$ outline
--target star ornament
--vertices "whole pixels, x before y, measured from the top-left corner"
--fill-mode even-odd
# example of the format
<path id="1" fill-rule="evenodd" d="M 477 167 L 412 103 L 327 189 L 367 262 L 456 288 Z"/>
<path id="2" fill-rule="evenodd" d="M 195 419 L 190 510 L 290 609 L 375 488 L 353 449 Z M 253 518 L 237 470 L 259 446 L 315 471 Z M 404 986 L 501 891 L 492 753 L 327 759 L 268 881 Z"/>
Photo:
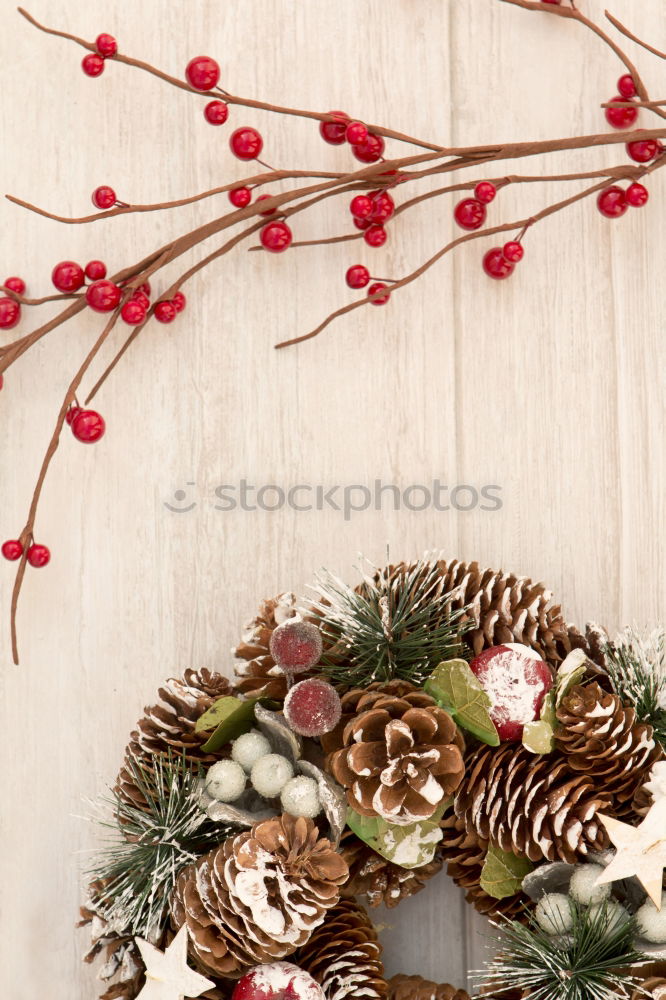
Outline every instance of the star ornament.
<path id="1" fill-rule="evenodd" d="M 187 965 L 187 927 L 183 925 L 169 946 L 163 952 L 145 940 L 136 937 L 136 943 L 146 968 L 146 982 L 136 1000 L 181 1000 L 198 997 L 207 990 L 213 988 L 215 984 L 196 972 Z"/>
<path id="2" fill-rule="evenodd" d="M 617 850 L 615 856 L 596 881 L 600 885 L 632 877 L 637 878 L 658 910 L 661 910 L 663 871 L 666 866 L 666 797 L 654 803 L 644 820 L 636 828 L 614 818 L 601 815 L 598 817 L 603 823 L 613 844 Z"/>

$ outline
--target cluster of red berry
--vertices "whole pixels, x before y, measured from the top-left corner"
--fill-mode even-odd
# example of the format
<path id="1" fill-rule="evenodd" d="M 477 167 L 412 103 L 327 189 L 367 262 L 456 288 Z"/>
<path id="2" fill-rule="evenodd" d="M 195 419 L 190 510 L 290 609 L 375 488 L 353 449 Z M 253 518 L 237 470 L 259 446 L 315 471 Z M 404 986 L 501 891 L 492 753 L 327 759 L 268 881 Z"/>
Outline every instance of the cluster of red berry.
<path id="1" fill-rule="evenodd" d="M 26 556 L 27 563 L 36 568 L 40 568 L 48 564 L 50 560 L 50 551 L 46 545 L 32 543 L 28 548 Z M 23 544 L 18 540 L 8 540 L 3 543 L 0 550 L 5 559 L 12 561 L 16 561 L 22 557 L 24 550 Z"/>
<path id="2" fill-rule="evenodd" d="M 322 138 L 328 143 L 334 145 L 341 145 L 347 142 L 351 145 L 353 155 L 361 162 L 369 164 L 376 162 L 382 157 L 385 144 L 382 136 L 371 132 L 362 122 L 352 121 L 346 113 L 341 111 L 330 111 L 330 120 L 321 122 L 319 127 Z"/>
<path id="3" fill-rule="evenodd" d="M 599 193 L 596 203 L 601 214 L 608 218 L 619 218 L 631 207 L 643 207 L 649 199 L 649 192 L 642 183 L 634 181 L 625 189 L 617 185 L 610 186 Z M 638 138 L 626 144 L 626 150 L 630 159 L 639 164 L 648 164 L 664 153 L 664 147 L 659 140 Z M 611 126 L 619 130 L 626 130 L 632 127 L 638 119 L 639 108 L 627 106 L 623 107 L 617 106 L 605 108 L 605 118 Z M 637 95 L 637 89 L 634 80 L 630 74 L 624 74 L 618 81 L 617 87 L 618 93 L 609 103 L 616 102 L 631 103 Z"/>
<path id="4" fill-rule="evenodd" d="M 357 195 L 350 202 L 350 210 L 355 227 L 362 231 L 364 240 L 368 246 L 375 248 L 383 246 L 387 239 L 385 224 L 393 215 L 395 211 L 395 203 L 388 190 L 383 189 Z"/>
<path id="5" fill-rule="evenodd" d="M 387 289 L 385 296 L 376 294 L 388 288 L 388 285 L 383 281 L 375 280 L 371 286 L 369 283 L 372 279 L 368 268 L 360 264 L 349 267 L 346 273 L 346 282 L 349 287 L 353 289 L 360 289 L 368 286 L 367 295 L 372 298 L 372 305 L 382 305 L 388 302 L 390 297 L 390 293 Z"/>
<path id="6" fill-rule="evenodd" d="M 9 297 L 0 297 L 0 329 L 11 329 L 17 325 L 21 317 L 21 308 L 20 303 Z M 7 278 L 4 282 L 4 287 L 14 292 L 19 295 L 24 296 L 26 289 L 26 283 L 19 277 L 14 276 Z M 0 389 L 3 383 L 0 380 Z"/>
<path id="7" fill-rule="evenodd" d="M 117 54 L 118 48 L 116 39 L 112 35 L 105 33 L 98 35 L 95 44 L 96 51 L 88 54 L 82 59 L 82 68 L 85 74 L 91 77 L 98 77 L 103 73 L 106 59 L 114 57 Z"/>

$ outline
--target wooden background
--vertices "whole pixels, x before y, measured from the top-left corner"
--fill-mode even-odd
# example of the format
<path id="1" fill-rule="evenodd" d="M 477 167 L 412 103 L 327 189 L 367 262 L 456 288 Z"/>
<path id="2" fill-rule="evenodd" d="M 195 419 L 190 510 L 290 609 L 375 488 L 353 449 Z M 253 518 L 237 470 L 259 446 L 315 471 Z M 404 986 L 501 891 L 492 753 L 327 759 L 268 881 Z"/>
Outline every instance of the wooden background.
<path id="1" fill-rule="evenodd" d="M 279 258 L 239 251 L 191 282 L 188 311 L 171 327 L 150 325 L 97 399 L 109 427 L 102 443 L 86 449 L 65 434 L 44 494 L 36 533 L 54 552 L 49 569 L 29 573 L 20 607 L 21 667 L 11 666 L 7 623 L 12 569 L 0 566 L 2 803 L 0 994 L 13 1000 L 88 1000 L 96 995 L 92 972 L 80 964 L 85 935 L 73 930 L 85 857 L 97 838 L 85 802 L 113 779 L 129 729 L 162 680 L 192 665 L 231 670 L 230 648 L 261 597 L 289 587 L 300 591 L 323 564 L 353 580 L 356 558 L 413 557 L 431 548 L 545 579 L 575 621 L 646 622 L 663 615 L 666 596 L 663 283 L 666 244 L 663 179 L 656 175 L 649 207 L 609 223 L 587 202 L 540 225 L 528 237 L 526 259 L 510 281 L 492 284 L 480 271 L 483 243 L 468 245 L 380 309 L 362 309 L 299 349 L 275 353 L 274 341 L 306 331 L 350 296 L 342 278 L 347 264 L 363 259 L 380 275 L 401 276 L 452 237 L 451 199 L 427 203 L 399 220 L 381 252 L 352 246 L 293 251 Z M 61 0 L 33 0 L 35 16 L 86 37 L 111 30 L 124 50 L 180 75 L 190 56 L 207 51 L 222 64 L 222 83 L 237 93 L 313 109 L 340 107 L 368 120 L 451 144 L 573 136 L 604 129 L 599 103 L 611 97 L 621 66 L 601 44 L 574 24 L 532 15 L 490 0 L 247 0 L 243 3 L 92 0 L 78 8 Z M 315 125 L 236 109 L 222 130 L 204 124 L 199 100 L 117 64 L 96 81 L 81 75 L 79 49 L 35 32 L 4 0 L 0 63 L 2 188 L 61 213 L 85 214 L 93 187 L 110 182 L 122 198 L 137 203 L 181 197 L 243 175 L 226 147 L 230 127 L 256 123 L 266 135 L 265 158 L 284 167 L 342 168 L 349 153 L 320 143 Z M 100 325 L 87 315 L 55 333 L 7 376 L 0 399 L 3 538 L 21 530 L 38 467 L 66 385 Z M 47 294 L 51 268 L 59 259 L 103 257 L 113 271 L 226 207 L 225 198 L 193 208 L 70 229 L 5 204 L 2 212 L 0 272 L 25 275 L 33 294 Z M 498 484 L 504 506 L 500 510 L 359 512 L 215 511 L 213 490 L 244 478 L 257 485 L 397 483 Z M 381 914 L 389 967 L 464 983 L 465 968 L 479 966 L 484 928 L 472 918 L 458 890 L 442 877 L 397 912 Z M 659 46 L 666 46 L 666 11 L 660 0 L 614 0 L 614 12 Z M 491 220 L 519 217 L 564 195 L 561 184 L 506 191 L 490 210 Z M 299 238 L 349 231 L 346 204 L 333 202 L 298 219 Z M 592 168 L 623 159 L 617 149 L 529 162 L 528 172 Z M 639 55 L 654 97 L 666 97 L 663 63 Z M 178 488 L 198 505 L 187 514 L 167 510 Z M 602 17 L 603 0 L 580 0 L 586 11 Z"/>

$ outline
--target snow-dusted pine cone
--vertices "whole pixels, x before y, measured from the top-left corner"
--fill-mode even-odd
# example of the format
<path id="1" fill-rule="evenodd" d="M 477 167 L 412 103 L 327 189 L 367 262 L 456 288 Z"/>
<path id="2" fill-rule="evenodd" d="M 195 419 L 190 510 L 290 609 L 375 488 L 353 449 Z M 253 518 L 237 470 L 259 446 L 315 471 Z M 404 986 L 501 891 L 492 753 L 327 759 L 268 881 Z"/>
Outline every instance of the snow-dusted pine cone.
<path id="1" fill-rule="evenodd" d="M 389 1000 L 471 1000 L 469 995 L 464 989 L 458 989 L 448 984 L 437 984 L 418 976 L 408 976 L 400 974 L 389 979 Z"/>
<path id="2" fill-rule="evenodd" d="M 344 746 L 343 734 L 348 723 L 360 713 L 382 705 L 386 698 L 399 698 L 412 707 L 425 708 L 435 705 L 435 701 L 421 689 L 405 680 L 395 679 L 385 682 L 374 682 L 363 688 L 353 688 L 341 695 L 341 720 L 334 729 L 321 737 L 321 744 L 325 753 L 330 754 Z"/>
<path id="3" fill-rule="evenodd" d="M 343 834 L 340 844 L 340 850 L 349 867 L 349 881 L 342 887 L 341 896 L 346 897 L 363 896 L 370 907 L 374 908 L 383 904 L 388 908 L 394 908 L 403 900 L 421 891 L 429 880 L 441 871 L 444 862 L 436 856 L 430 863 L 410 870 L 387 860 L 374 851 L 347 828 Z"/>
<path id="4" fill-rule="evenodd" d="M 283 593 L 274 598 L 263 601 L 256 615 L 245 627 L 240 644 L 234 649 L 235 661 L 234 668 L 236 676 L 234 687 L 239 693 L 249 696 L 265 696 L 282 702 L 287 692 L 287 685 L 285 673 L 277 667 L 269 649 L 270 638 L 276 627 L 296 614 L 296 596 L 292 593 Z"/>
<path id="5" fill-rule="evenodd" d="M 339 901 L 339 887 L 347 880 L 347 865 L 328 840 L 319 837 L 318 829 L 311 820 L 283 815 L 262 822 L 233 838 L 183 870 L 178 879 L 171 901 L 171 914 L 175 927 L 187 924 L 191 950 L 203 967 L 214 975 L 231 978 L 239 977 L 249 967 L 285 958 L 304 945 L 326 914 Z"/>

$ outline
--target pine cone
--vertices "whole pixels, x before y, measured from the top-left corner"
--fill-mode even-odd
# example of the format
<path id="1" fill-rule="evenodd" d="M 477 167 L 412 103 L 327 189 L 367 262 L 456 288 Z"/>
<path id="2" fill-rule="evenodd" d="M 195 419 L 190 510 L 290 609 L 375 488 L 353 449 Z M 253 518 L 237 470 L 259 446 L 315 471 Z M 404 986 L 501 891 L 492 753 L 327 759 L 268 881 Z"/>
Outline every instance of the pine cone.
<path id="1" fill-rule="evenodd" d="M 347 865 L 328 840 L 319 837 L 319 831 L 311 820 L 283 815 L 262 822 L 233 838 L 183 870 L 178 879 L 171 901 L 172 920 L 177 928 L 187 923 L 191 950 L 202 966 L 214 975 L 237 979 L 249 967 L 284 958 L 306 943 L 329 909 L 338 903 L 340 886 L 348 876 Z"/>
<path id="2" fill-rule="evenodd" d="M 652 726 L 644 722 L 636 722 L 636 709 L 624 706 L 617 695 L 603 691 L 597 682 L 582 686 L 575 686 L 565 697 L 557 712 L 560 727 L 556 734 L 556 745 L 564 755 L 569 768 L 576 773 L 589 774 L 595 782 L 613 797 L 613 814 L 622 816 L 631 812 L 631 803 L 662 751 L 654 739 Z"/>
<path id="3" fill-rule="evenodd" d="M 341 695 L 341 719 L 337 726 L 330 732 L 322 736 L 320 742 L 325 753 L 329 755 L 345 746 L 343 735 L 347 724 L 363 711 L 382 706 L 386 698 L 400 698 L 413 707 L 421 708 L 435 706 L 435 701 L 421 689 L 405 680 L 395 679 L 386 682 L 374 682 L 364 688 L 353 688 Z"/>
<path id="4" fill-rule="evenodd" d="M 342 887 L 341 894 L 344 898 L 363 896 L 370 907 L 374 908 L 383 904 L 388 908 L 394 908 L 403 900 L 420 892 L 425 886 L 426 882 L 441 871 L 443 863 L 437 855 L 430 863 L 414 869 L 406 869 L 385 859 L 374 851 L 347 828 L 343 834 L 340 844 L 340 851 L 349 868 L 349 881 Z"/>
<path id="5" fill-rule="evenodd" d="M 329 757 L 328 764 L 334 777 L 346 789 L 349 802 L 356 811 L 365 816 L 381 816 L 391 822 L 403 825 L 432 816 L 440 802 L 457 788 L 463 776 L 462 739 L 450 715 L 434 703 L 417 708 L 408 694 L 405 698 L 373 691 L 368 694 L 372 707 L 362 697 L 357 704 L 357 713 L 347 724 L 342 734 L 343 746 Z"/>
<path id="6" fill-rule="evenodd" d="M 328 913 L 324 921 L 313 933 L 309 941 L 296 957 L 297 964 L 304 969 L 320 984 L 327 1000 L 345 1000 L 350 997 L 356 1000 L 386 1000 L 388 992 L 377 934 L 364 908 L 353 900 L 342 900 Z"/>
<path id="7" fill-rule="evenodd" d="M 658 1000 L 662 1000 L 666 995 L 666 977 L 663 975 L 652 975 L 642 981 L 639 989 L 634 990 L 631 995 L 631 1000 L 647 1000 L 650 996 Z M 643 974 L 643 970 L 638 971 Z"/>
<path id="8" fill-rule="evenodd" d="M 399 974 L 389 979 L 389 1000 L 470 1000 L 469 994 L 463 989 L 458 989 L 448 984 L 438 984 L 424 979 L 419 976 L 410 976 Z"/>
<path id="9" fill-rule="evenodd" d="M 541 860 L 575 862 L 582 856 L 605 849 L 608 845 L 607 835 L 596 815 L 612 810 L 612 797 L 604 788 L 597 790 L 595 781 L 586 775 L 572 773 L 562 755 L 556 752 L 537 758 L 521 745 L 510 743 L 496 748 L 481 746 L 469 760 L 465 776 L 455 798 L 455 812 L 465 821 L 466 829 L 475 831 L 482 839 L 491 840 L 503 850 L 537 861 Z"/>
<path id="10" fill-rule="evenodd" d="M 271 635 L 276 627 L 296 614 L 296 596 L 292 593 L 283 593 L 274 598 L 264 601 L 257 614 L 245 627 L 241 641 L 234 651 L 236 659 L 234 667 L 236 678 L 234 686 L 239 693 L 255 697 L 262 696 L 282 701 L 287 694 L 287 683 L 285 674 L 276 665 L 270 653 L 269 646 Z"/>

